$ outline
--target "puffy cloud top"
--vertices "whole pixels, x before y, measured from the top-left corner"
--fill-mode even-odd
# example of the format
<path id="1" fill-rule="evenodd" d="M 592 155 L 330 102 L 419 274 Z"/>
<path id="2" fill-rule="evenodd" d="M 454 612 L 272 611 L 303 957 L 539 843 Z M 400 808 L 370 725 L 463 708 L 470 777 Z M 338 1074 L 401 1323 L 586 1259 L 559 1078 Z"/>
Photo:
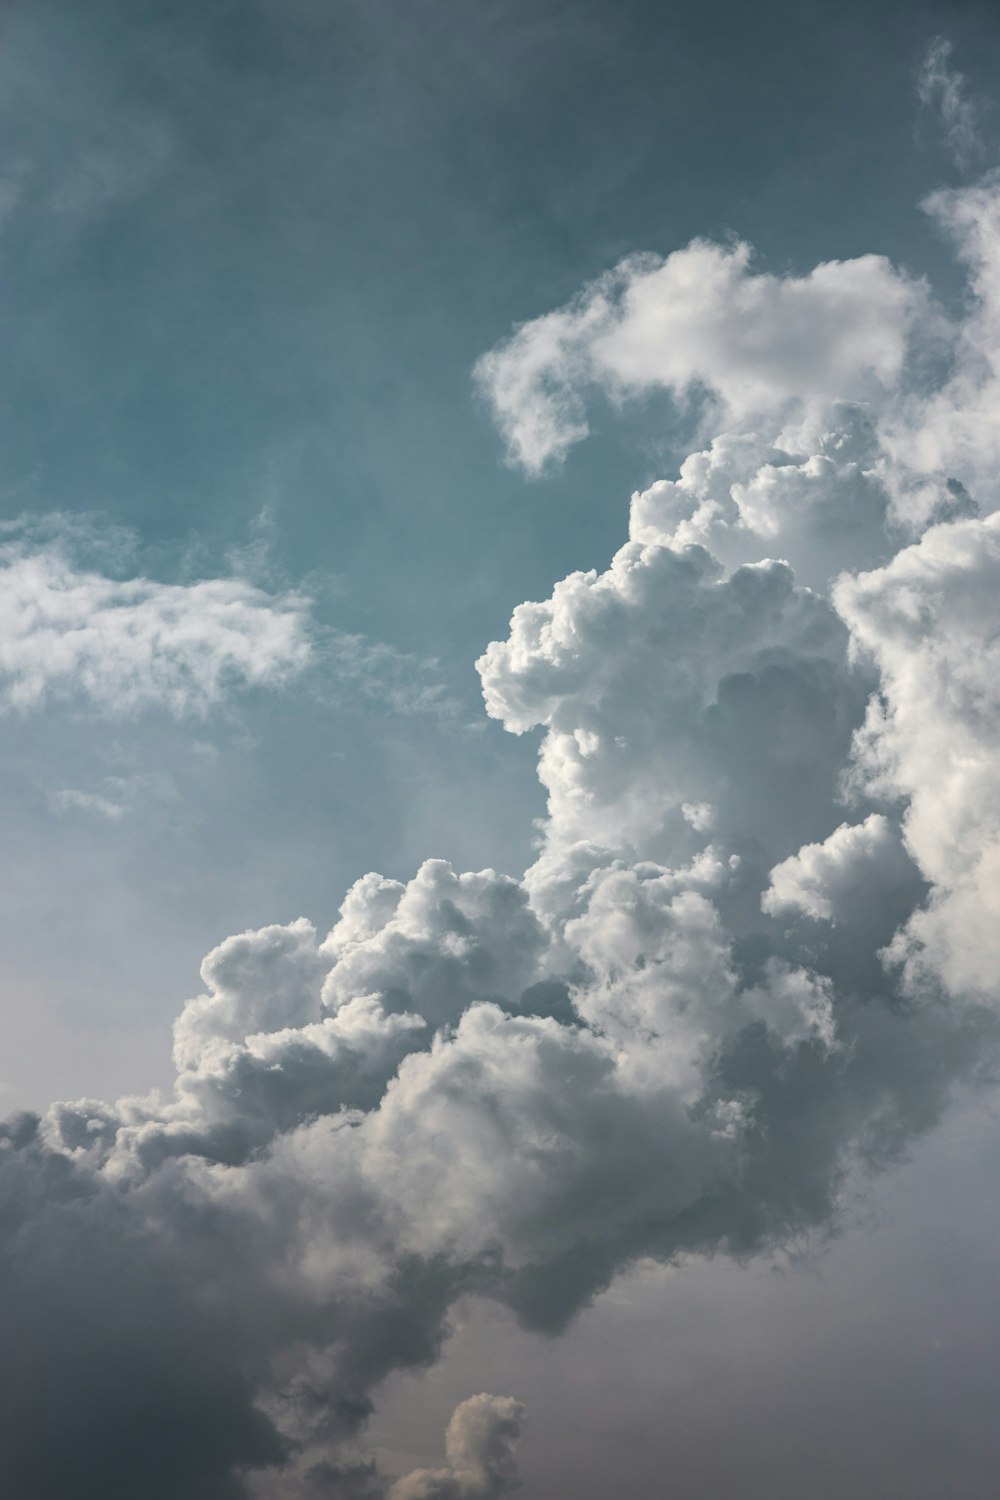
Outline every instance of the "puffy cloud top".
<path id="1" fill-rule="evenodd" d="M 753 270 L 749 245 L 723 248 L 700 239 L 662 259 L 650 256 L 632 257 L 582 291 L 571 305 L 522 325 L 509 341 L 479 360 L 475 373 L 507 441 L 510 458 L 535 474 L 588 434 L 585 394 L 595 386 L 617 399 L 662 388 L 681 399 L 698 385 L 709 392 L 729 419 L 743 421 L 813 400 L 876 398 L 895 385 L 903 363 L 909 327 L 925 302 L 921 288 L 878 255 L 822 264 L 803 277 L 781 277 Z"/>
<path id="2" fill-rule="evenodd" d="M 482 1394 L 469 1398 L 457 1407 L 449 1423 L 446 1435 L 447 1466 L 441 1469 L 415 1471 L 393 1485 L 388 1500 L 497 1500 L 519 1484 L 513 1453 L 525 1419 L 525 1407 L 515 1399 Z"/>

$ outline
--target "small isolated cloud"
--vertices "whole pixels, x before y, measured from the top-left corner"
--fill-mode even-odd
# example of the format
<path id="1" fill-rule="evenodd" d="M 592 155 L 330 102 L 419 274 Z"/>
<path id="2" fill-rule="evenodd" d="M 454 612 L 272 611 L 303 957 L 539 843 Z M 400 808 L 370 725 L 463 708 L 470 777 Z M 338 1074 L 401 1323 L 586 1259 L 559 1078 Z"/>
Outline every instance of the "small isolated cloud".
<path id="1" fill-rule="evenodd" d="M 0 710 L 29 712 L 54 699 L 82 699 L 103 713 L 118 715 L 158 706 L 179 717 L 203 713 L 236 688 L 278 685 L 302 673 L 312 658 L 307 600 L 294 594 L 271 595 L 237 578 L 216 578 L 188 584 L 162 583 L 143 576 L 120 578 L 77 563 L 70 548 L 59 537 L 43 544 L 18 539 L 0 546 Z"/>
<path id="2" fill-rule="evenodd" d="M 981 106 L 968 92 L 965 76 L 952 66 L 953 43 L 940 35 L 931 42 L 919 73 L 917 87 L 920 101 L 938 116 L 945 141 L 959 166 L 965 168 L 983 152 L 983 144 L 980 131 Z"/>

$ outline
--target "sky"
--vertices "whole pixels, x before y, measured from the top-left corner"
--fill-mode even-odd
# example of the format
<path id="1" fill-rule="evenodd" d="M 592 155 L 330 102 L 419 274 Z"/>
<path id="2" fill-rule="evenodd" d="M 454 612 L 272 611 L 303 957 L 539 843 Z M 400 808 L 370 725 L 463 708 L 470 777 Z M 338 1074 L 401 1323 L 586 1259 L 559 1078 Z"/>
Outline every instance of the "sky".
<path id="1" fill-rule="evenodd" d="M 1000 157 L 995 99 L 1000 23 L 992 4 L 435 0 L 9 0 L 0 10 L 0 797 L 7 854 L 0 880 L 4 1037 L 0 1065 L 0 1301 L 7 1353 L 0 1406 L 0 1489 L 18 1500 L 501 1500 L 628 1496 L 982 1500 L 995 1486 L 1000 910 L 1000 501 Z"/>

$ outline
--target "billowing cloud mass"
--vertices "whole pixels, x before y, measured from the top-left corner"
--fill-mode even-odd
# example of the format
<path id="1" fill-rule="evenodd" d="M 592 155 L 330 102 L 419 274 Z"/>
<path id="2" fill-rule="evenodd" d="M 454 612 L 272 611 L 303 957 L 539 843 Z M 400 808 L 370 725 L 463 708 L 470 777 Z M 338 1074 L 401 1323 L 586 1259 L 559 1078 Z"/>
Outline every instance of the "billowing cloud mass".
<path id="1" fill-rule="evenodd" d="M 117 714 L 157 706 L 177 715 L 201 712 L 221 699 L 231 686 L 271 686 L 302 672 L 310 659 L 307 601 L 297 596 L 272 596 L 238 578 L 219 578 L 184 584 L 166 584 L 142 577 L 119 578 L 79 565 L 58 538 L 40 546 L 13 539 L 0 547 L 0 709 L 23 711 L 37 709 L 49 698 L 80 698 L 106 713 Z"/>
<path id="2" fill-rule="evenodd" d="M 605 571 L 570 574 L 545 600 L 523 603 L 479 662 L 487 710 L 516 735 L 535 731 L 548 806 L 534 864 L 520 879 L 427 861 L 407 883 L 365 874 L 325 936 L 304 919 L 226 938 L 204 961 L 203 992 L 183 1006 L 175 1028 L 176 1085 L 171 1095 L 71 1101 L 7 1123 L 0 1139 L 0 1284 L 8 1389 L 0 1408 L 0 1488 L 12 1497 L 170 1500 L 491 1499 L 510 1490 L 523 1411 L 513 1398 L 475 1396 L 456 1410 L 444 1462 L 391 1481 L 363 1451 L 363 1427 L 387 1375 L 436 1360 L 459 1296 L 492 1297 L 532 1329 L 553 1333 L 636 1259 L 766 1252 L 832 1220 L 847 1170 L 886 1167 L 939 1118 L 953 1091 L 997 1063 L 1000 797 L 994 750 L 1000 725 L 1000 539 L 993 485 L 999 331 L 992 264 L 1000 185 L 991 178 L 947 199 L 947 217 L 972 272 L 972 302 L 934 390 L 909 365 L 910 349 L 941 330 L 927 295 L 877 256 L 785 279 L 752 271 L 747 252 L 698 244 L 659 262 L 633 261 L 566 311 L 526 327 L 480 366 L 515 454 L 536 468 L 583 434 L 582 383 L 602 381 L 614 395 L 657 385 L 681 398 L 696 383 L 711 392 L 720 424 L 671 476 L 633 496 L 629 537 Z M 86 595 L 158 620 L 175 595 L 57 578 L 56 596 Z M 294 612 L 240 592 L 233 613 L 292 650 Z M 137 630 L 150 681 L 175 681 L 172 630 Z M 124 647 L 109 620 L 107 662 L 88 635 L 89 681 L 122 684 Z M 45 580 L 47 564 L 14 559 L 7 566 Z"/>
<path id="3" fill-rule="evenodd" d="M 748 244 L 724 248 L 702 240 L 661 259 L 650 256 L 631 257 L 582 292 L 570 306 L 521 326 L 508 342 L 480 359 L 475 372 L 516 463 L 536 474 L 588 434 L 585 395 L 598 388 L 617 400 L 662 389 L 680 400 L 700 388 L 713 397 L 717 415 L 737 423 L 803 402 L 863 398 L 881 400 L 899 378 L 909 330 L 924 306 L 923 288 L 878 255 L 822 264 L 804 277 L 781 277 L 754 270 Z"/>
<path id="4" fill-rule="evenodd" d="M 871 702 L 856 745 L 856 773 L 876 792 L 905 799 L 903 831 L 909 849 L 932 886 L 933 896 L 896 935 L 891 953 L 906 963 L 911 982 L 929 971 L 955 992 L 996 993 L 997 934 L 1000 929 L 1000 768 L 996 754 L 1000 735 L 1000 648 L 996 620 L 1000 595 L 1000 512 L 987 517 L 933 527 L 914 545 L 901 551 L 885 569 L 839 580 L 834 596 L 860 651 L 870 653 L 879 668 L 883 692 Z"/>

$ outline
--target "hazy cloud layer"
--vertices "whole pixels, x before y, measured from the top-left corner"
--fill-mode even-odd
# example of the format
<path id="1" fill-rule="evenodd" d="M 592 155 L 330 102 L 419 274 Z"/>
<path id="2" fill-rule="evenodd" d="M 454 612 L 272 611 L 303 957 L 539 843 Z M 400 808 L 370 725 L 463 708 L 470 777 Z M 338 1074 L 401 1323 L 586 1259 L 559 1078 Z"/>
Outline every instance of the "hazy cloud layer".
<path id="1" fill-rule="evenodd" d="M 184 1005 L 176 1025 L 173 1095 L 66 1102 L 5 1126 L 0 1153 L 0 1278 L 10 1391 L 0 1406 L 0 1486 L 11 1495 L 210 1500 L 321 1495 L 366 1500 L 387 1488 L 357 1443 L 384 1377 L 437 1358 L 455 1299 L 470 1292 L 502 1301 L 531 1329 L 553 1332 L 638 1258 L 764 1252 L 833 1219 L 848 1166 L 885 1167 L 939 1118 L 954 1088 L 996 1064 L 1000 793 L 992 760 L 1000 717 L 996 648 L 1000 547 L 988 472 L 987 404 L 1000 351 L 987 264 L 999 193 L 992 178 L 948 200 L 976 296 L 937 390 L 906 387 L 906 341 L 929 302 L 909 277 L 874 256 L 786 279 L 752 272 L 746 252 L 698 244 L 661 262 L 632 262 L 569 309 L 523 329 L 482 367 L 515 454 L 535 468 L 583 434 L 582 386 L 711 390 L 722 425 L 679 471 L 633 497 L 630 537 L 605 572 L 572 573 L 543 601 L 523 603 L 479 663 L 488 711 L 516 734 L 540 728 L 539 772 L 549 798 L 536 861 L 520 880 L 429 859 L 407 883 L 364 875 L 325 937 L 304 919 L 226 938 L 204 961 L 204 992 Z M 444 1463 L 396 1481 L 392 1500 L 491 1500 L 510 1489 L 523 1411 L 514 1399 L 479 1396 L 457 1408 Z M 150 681 L 173 683 L 179 671 L 158 585 L 80 584 L 109 614 L 133 608 Z M 236 616 L 301 647 L 294 608 L 236 586 Z M 87 681 L 129 684 L 120 636 L 109 626 L 108 668 L 95 647 Z M 936 447 L 920 447 L 915 414 L 933 421 Z M 15 558 L 35 582 L 49 566 Z"/>

